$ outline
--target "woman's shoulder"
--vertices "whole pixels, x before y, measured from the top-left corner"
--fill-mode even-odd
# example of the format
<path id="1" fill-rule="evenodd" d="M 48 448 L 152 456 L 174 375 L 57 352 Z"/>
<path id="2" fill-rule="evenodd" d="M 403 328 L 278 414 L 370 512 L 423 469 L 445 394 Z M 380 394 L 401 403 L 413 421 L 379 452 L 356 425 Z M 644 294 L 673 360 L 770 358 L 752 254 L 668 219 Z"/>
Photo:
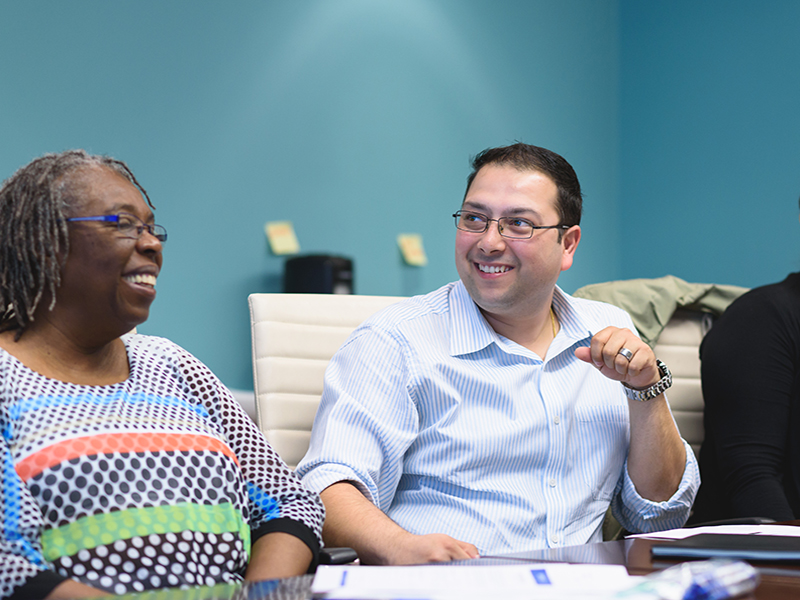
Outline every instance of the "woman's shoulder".
<path id="1" fill-rule="evenodd" d="M 206 366 L 190 352 L 169 339 L 157 336 L 138 334 L 122 335 L 131 363 L 143 366 L 148 365 L 152 368 L 157 368 L 169 365 L 179 371 L 193 370 L 209 370 Z"/>
<path id="2" fill-rule="evenodd" d="M 792 273 L 783 281 L 754 288 L 741 296 L 732 303 L 715 323 L 704 339 L 701 350 L 704 359 L 708 357 L 709 348 L 719 354 L 735 352 L 744 343 L 772 344 L 780 341 L 787 348 L 794 347 L 800 340 L 800 273 Z"/>
<path id="3" fill-rule="evenodd" d="M 725 315 L 734 315 L 743 312 L 761 311 L 765 313 L 775 311 L 780 314 L 795 313 L 800 314 L 800 273 L 792 273 L 782 281 L 753 288 L 734 301 L 726 311 Z"/>
<path id="4" fill-rule="evenodd" d="M 171 369 L 175 375 L 182 379 L 190 379 L 198 377 L 216 382 L 217 378 L 208 367 L 188 351 L 169 339 L 157 336 L 146 335 L 138 334 L 127 334 L 123 337 L 132 366 L 137 371 L 150 373 Z"/>
<path id="5" fill-rule="evenodd" d="M 174 342 L 166 338 L 157 336 L 135 333 L 123 335 L 122 339 L 129 352 L 141 355 L 153 354 L 175 356 L 192 356 L 190 353 Z"/>

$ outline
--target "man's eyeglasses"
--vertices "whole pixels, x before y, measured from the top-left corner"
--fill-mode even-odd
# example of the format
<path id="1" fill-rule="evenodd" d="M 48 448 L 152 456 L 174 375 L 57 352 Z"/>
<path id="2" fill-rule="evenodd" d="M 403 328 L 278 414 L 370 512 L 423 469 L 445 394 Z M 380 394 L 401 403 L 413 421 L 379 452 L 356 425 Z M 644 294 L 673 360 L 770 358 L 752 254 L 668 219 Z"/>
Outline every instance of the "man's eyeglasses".
<path id="1" fill-rule="evenodd" d="M 484 214 L 475 212 L 460 210 L 453 214 L 456 229 L 473 233 L 483 233 L 488 229 L 490 222 L 494 221 L 498 222 L 498 230 L 501 236 L 510 239 L 528 239 L 532 237 L 535 230 L 544 229 L 569 229 L 568 225 L 537 226 L 527 219 L 516 217 L 502 217 L 498 219 L 493 219 Z"/>
<path id="2" fill-rule="evenodd" d="M 145 230 L 161 242 L 166 242 L 167 238 L 167 231 L 163 226 L 154 224 L 147 224 L 136 216 L 131 214 L 123 212 L 115 215 L 76 217 L 65 219 L 69 222 L 80 221 L 95 221 L 115 223 L 118 230 L 123 236 L 134 239 L 139 239 Z"/>

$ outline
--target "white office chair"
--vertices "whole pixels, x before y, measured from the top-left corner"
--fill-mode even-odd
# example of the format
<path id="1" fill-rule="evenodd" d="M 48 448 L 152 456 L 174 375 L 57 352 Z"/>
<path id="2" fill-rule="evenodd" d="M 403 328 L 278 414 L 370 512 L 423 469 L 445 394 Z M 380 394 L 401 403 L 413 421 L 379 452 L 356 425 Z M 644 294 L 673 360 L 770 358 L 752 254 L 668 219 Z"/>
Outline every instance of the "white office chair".
<path id="1" fill-rule="evenodd" d="M 254 385 L 257 422 L 269 442 L 290 468 L 295 468 L 308 449 L 311 430 L 323 389 L 324 372 L 331 357 L 358 325 L 377 311 L 402 299 L 398 297 L 314 294 L 251 294 L 249 298 L 251 317 Z M 351 548 L 325 548 L 320 553 L 320 564 L 339 564 L 353 562 L 358 557 Z"/>
<path id="2" fill-rule="evenodd" d="M 249 296 L 252 333 L 254 385 L 256 399 L 256 420 L 271 445 L 291 468 L 295 468 L 307 451 L 313 422 L 322 394 L 324 372 L 331 357 L 358 325 L 377 311 L 402 299 L 398 297 L 322 294 L 253 294 Z"/>
<path id="3" fill-rule="evenodd" d="M 701 382 L 701 366 L 699 347 L 704 336 L 710 328 L 714 319 L 713 315 L 693 310 L 679 309 L 674 314 L 662 332 L 654 348 L 655 355 L 668 365 L 673 375 L 673 384 L 667 394 L 672 412 L 681 435 L 691 446 L 698 458 L 704 435 L 703 417 L 704 409 Z"/>

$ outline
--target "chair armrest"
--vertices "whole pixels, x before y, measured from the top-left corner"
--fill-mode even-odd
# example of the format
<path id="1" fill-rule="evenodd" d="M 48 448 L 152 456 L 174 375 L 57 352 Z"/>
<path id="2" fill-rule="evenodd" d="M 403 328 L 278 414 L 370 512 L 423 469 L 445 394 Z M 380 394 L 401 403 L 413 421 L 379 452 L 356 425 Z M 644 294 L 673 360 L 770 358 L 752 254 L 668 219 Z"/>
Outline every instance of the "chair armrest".
<path id="1" fill-rule="evenodd" d="M 319 559 L 319 564 L 328 565 L 332 565 L 347 564 L 356 561 L 358 558 L 356 551 L 351 548 L 345 547 L 327 547 L 320 550 Z"/>

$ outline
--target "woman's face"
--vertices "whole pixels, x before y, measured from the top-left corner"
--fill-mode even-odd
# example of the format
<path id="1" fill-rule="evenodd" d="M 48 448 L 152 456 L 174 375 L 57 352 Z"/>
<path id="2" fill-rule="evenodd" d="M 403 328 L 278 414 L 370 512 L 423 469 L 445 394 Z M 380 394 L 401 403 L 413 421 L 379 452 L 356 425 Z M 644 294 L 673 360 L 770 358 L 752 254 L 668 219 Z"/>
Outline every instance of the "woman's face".
<path id="1" fill-rule="evenodd" d="M 93 334 L 112 340 L 147 320 L 150 306 L 156 296 L 155 283 L 162 265 L 162 243 L 145 229 L 138 239 L 122 236 L 115 222 L 87 221 L 69 221 L 69 251 L 53 312 L 70 323 L 89 328 Z M 134 215 L 146 223 L 153 224 L 153 214 L 136 187 L 123 177 L 107 167 L 89 167 L 78 174 L 78 199 L 70 208 L 67 217 L 114 215 L 123 212 Z"/>

